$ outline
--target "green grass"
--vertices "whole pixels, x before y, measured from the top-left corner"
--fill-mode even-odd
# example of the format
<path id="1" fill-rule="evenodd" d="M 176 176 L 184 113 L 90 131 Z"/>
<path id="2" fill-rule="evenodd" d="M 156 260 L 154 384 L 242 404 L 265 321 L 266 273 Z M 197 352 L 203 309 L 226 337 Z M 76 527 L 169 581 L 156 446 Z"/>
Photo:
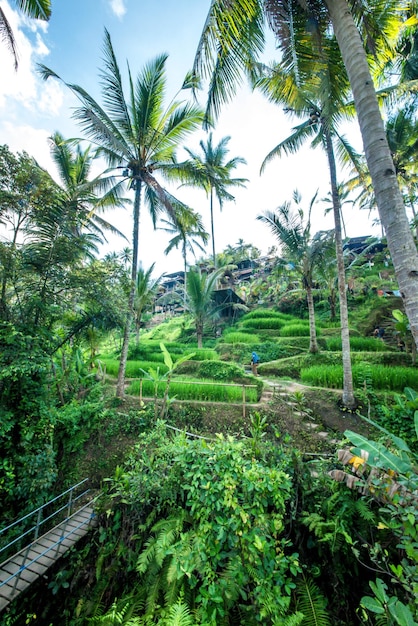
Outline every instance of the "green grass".
<path id="1" fill-rule="evenodd" d="M 368 386 L 376 390 L 401 391 L 406 387 L 418 388 L 418 369 L 405 367 L 393 367 L 381 365 L 362 364 L 353 365 L 353 380 L 355 388 L 362 388 L 366 382 Z M 342 366 L 317 365 L 301 370 L 300 377 L 302 382 L 323 387 L 342 389 L 343 385 L 343 370 Z"/>
<path id="2" fill-rule="evenodd" d="M 265 329 L 281 329 L 288 321 L 281 318 L 273 317 L 268 318 L 259 318 L 241 319 L 240 323 L 244 328 Z"/>
<path id="3" fill-rule="evenodd" d="M 243 398 L 243 392 L 242 385 L 230 385 L 213 382 L 205 384 L 200 381 L 194 381 L 188 384 L 183 381 L 172 381 L 170 388 L 170 398 L 176 397 L 179 400 L 194 400 L 214 402 L 230 402 L 241 403 Z M 154 397 L 154 383 L 143 378 L 142 383 L 142 393 L 144 397 Z M 257 403 L 257 388 L 245 388 L 246 402 Z M 126 392 L 131 395 L 139 395 L 140 391 L 140 380 L 132 382 Z M 163 380 L 158 386 L 158 397 L 163 397 L 166 385 Z"/>
<path id="4" fill-rule="evenodd" d="M 192 360 L 200 361 L 209 360 L 218 360 L 219 356 L 215 349 L 207 348 L 198 349 L 196 344 L 184 344 L 175 342 L 164 344 L 174 361 L 181 356 L 193 353 Z M 128 359 L 134 361 L 147 361 L 164 362 L 164 356 L 160 347 L 160 342 L 156 341 L 144 341 L 137 346 L 130 347 Z"/>
<path id="5" fill-rule="evenodd" d="M 148 371 L 152 368 L 155 369 L 159 366 L 160 373 L 164 375 L 168 370 L 167 366 L 163 363 L 152 361 L 128 361 L 126 365 L 126 372 L 125 374 L 127 378 L 135 378 L 143 375 L 142 370 Z M 117 377 L 119 369 L 119 360 L 104 358 L 99 358 L 100 362 L 106 367 L 106 374 Z"/>
<path id="6" fill-rule="evenodd" d="M 273 318 L 277 319 L 286 320 L 284 321 L 295 319 L 292 315 L 278 312 L 271 309 L 256 309 L 242 316 L 241 321 L 245 320 L 254 319 L 258 319 L 267 318 L 271 319 Z"/>
<path id="7" fill-rule="evenodd" d="M 223 334 L 222 339 L 222 343 L 235 344 L 239 343 L 250 344 L 259 343 L 260 339 L 259 339 L 258 335 L 236 331 L 229 331 Z"/>
<path id="8" fill-rule="evenodd" d="M 374 338 L 354 337 L 350 337 L 350 346 L 351 350 L 357 352 L 361 351 L 368 352 L 383 352 L 391 350 L 384 342 Z M 329 337 L 326 341 L 327 350 L 334 351 L 342 351 L 342 346 L 341 337 Z"/>
<path id="9" fill-rule="evenodd" d="M 309 328 L 309 324 L 300 322 L 301 323 L 289 324 L 283 326 L 280 332 L 280 337 L 309 337 L 310 332 Z M 316 333 L 318 337 L 320 334 L 320 329 L 316 325 Z"/>

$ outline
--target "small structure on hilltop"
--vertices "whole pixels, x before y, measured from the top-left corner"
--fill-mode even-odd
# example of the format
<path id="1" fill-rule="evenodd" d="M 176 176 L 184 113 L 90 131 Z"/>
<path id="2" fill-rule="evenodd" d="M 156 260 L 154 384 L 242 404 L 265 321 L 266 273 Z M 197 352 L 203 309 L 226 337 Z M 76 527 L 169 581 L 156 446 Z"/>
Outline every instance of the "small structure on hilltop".
<path id="1" fill-rule="evenodd" d="M 245 302 L 230 288 L 225 289 L 221 289 L 214 291 L 214 300 L 216 305 L 220 307 L 220 316 L 225 319 L 235 319 L 239 310 L 239 308 L 235 305 L 241 305 L 245 306 Z"/>

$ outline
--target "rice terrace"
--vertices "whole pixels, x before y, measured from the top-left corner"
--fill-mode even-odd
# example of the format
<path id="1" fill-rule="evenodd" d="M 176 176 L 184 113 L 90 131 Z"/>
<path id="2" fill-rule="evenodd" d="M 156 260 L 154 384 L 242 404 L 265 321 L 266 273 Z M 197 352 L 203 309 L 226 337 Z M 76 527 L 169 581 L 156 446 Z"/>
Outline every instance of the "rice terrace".
<path id="1" fill-rule="evenodd" d="M 0 158 L 0 626 L 258 626 L 418 626 L 418 225 L 416 216 L 418 144 L 416 104 L 418 21 L 413 1 L 295 0 L 227 0 L 130 3 L 126 0 L 4 2 L 0 8 L 3 83 Z"/>

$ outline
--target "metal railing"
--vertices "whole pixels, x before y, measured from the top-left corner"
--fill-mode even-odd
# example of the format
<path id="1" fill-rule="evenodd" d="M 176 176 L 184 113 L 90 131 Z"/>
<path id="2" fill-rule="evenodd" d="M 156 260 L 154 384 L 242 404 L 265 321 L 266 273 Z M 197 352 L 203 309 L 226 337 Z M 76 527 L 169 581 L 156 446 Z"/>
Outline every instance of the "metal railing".
<path id="1" fill-rule="evenodd" d="M 75 503 L 88 494 L 92 490 L 86 489 L 79 493 L 76 492 L 90 479 L 86 478 L 50 500 L 31 512 L 22 517 L 0 530 L 0 539 L 15 528 L 28 522 L 32 517 L 36 516 L 36 521 L 28 528 L 23 531 L 16 537 L 0 548 L 0 563 L 4 562 L 6 554 L 11 553 L 11 547 L 16 546 L 15 551 L 19 552 L 21 543 L 26 537 L 29 542 L 29 546 L 39 538 L 41 528 L 46 531 L 48 522 L 65 512 L 61 519 L 68 519 L 73 512 Z M 65 497 L 65 501 L 59 505 L 57 509 L 48 514 L 44 518 L 44 513 L 53 503 L 57 503 Z M 52 527 L 50 523 L 48 530 Z"/>

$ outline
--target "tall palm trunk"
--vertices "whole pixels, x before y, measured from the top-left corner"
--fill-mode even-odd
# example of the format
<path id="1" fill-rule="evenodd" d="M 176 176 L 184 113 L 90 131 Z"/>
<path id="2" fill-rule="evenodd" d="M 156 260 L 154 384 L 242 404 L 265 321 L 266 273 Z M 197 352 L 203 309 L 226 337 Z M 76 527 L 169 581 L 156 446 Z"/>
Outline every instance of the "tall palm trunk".
<path id="1" fill-rule="evenodd" d="M 200 350 L 203 346 L 203 329 L 204 325 L 202 321 L 198 320 L 200 321 L 196 321 L 196 326 L 197 346 Z"/>
<path id="2" fill-rule="evenodd" d="M 211 187 L 210 194 L 210 206 L 211 226 L 212 248 L 213 259 L 213 263 L 215 270 L 216 268 L 216 262 L 215 247 L 214 226 L 213 205 L 213 187 Z"/>
<path id="3" fill-rule="evenodd" d="M 310 341 L 309 352 L 314 353 L 320 352 L 319 351 L 316 334 L 315 318 L 313 297 L 312 288 L 310 285 L 306 285 L 306 293 L 308 309 L 309 320 L 310 336 Z"/>
<path id="4" fill-rule="evenodd" d="M 133 215 L 133 249 L 132 258 L 131 281 L 131 285 L 128 302 L 128 308 L 126 316 L 122 348 L 121 352 L 116 392 L 117 398 L 123 398 L 124 396 L 126 365 L 127 361 L 131 327 L 134 314 L 134 303 L 136 286 L 138 262 L 138 249 L 139 227 L 139 222 L 141 202 L 141 181 L 137 178 L 134 183 L 135 185 L 135 191 Z"/>
<path id="5" fill-rule="evenodd" d="M 341 220 L 341 205 L 338 190 L 336 170 L 335 156 L 332 143 L 332 138 L 328 128 L 325 126 L 324 131 L 326 142 L 326 146 L 330 176 L 334 218 L 335 232 L 335 239 L 338 279 L 341 330 L 342 350 L 343 376 L 343 393 L 342 400 L 343 406 L 353 409 L 356 403 L 354 395 L 352 370 L 350 348 L 349 325 L 346 286 L 343 250 Z"/>
<path id="6" fill-rule="evenodd" d="M 415 342 L 418 343 L 418 254 L 410 229 L 402 197 L 399 188 L 395 170 L 366 57 L 361 38 L 350 11 L 346 0 L 325 0 L 331 19 L 336 37 L 349 78 L 359 122 L 366 158 L 373 184 L 377 204 L 381 221 L 386 233 L 387 240 L 404 306 Z"/>
<path id="7" fill-rule="evenodd" d="M 186 247 L 186 243 L 184 240 L 183 245 L 183 252 L 184 272 L 184 303 L 185 309 L 186 311 L 187 291 L 187 256 Z"/>

